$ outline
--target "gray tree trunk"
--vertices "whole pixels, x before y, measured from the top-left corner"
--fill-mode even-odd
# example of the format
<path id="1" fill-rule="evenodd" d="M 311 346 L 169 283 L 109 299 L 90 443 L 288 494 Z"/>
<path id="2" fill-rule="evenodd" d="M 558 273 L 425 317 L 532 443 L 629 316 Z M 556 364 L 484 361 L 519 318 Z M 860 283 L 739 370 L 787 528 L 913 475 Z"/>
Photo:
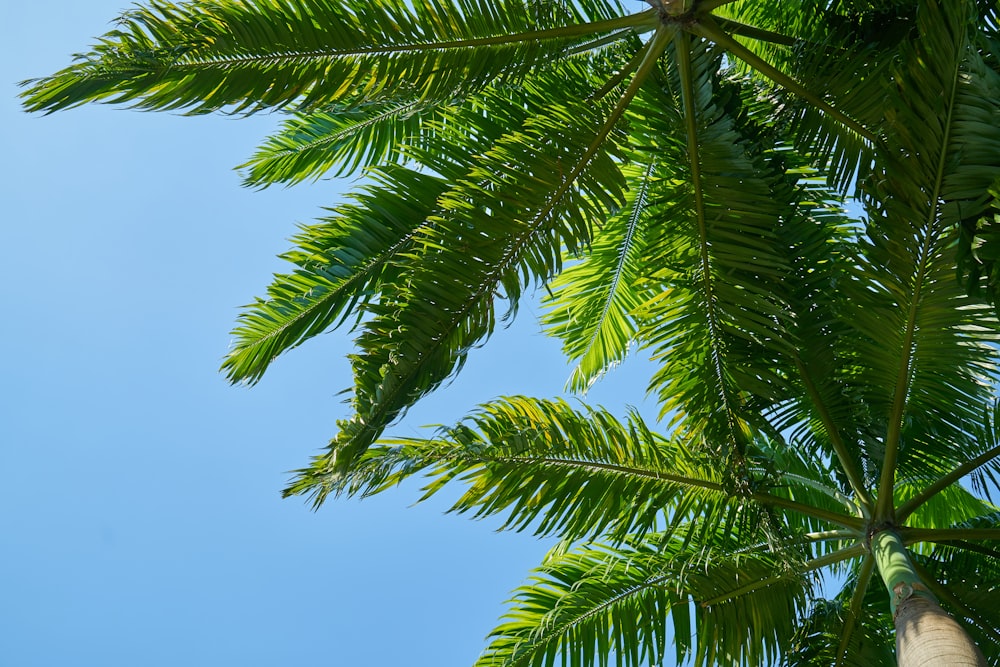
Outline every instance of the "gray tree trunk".
<path id="1" fill-rule="evenodd" d="M 987 663 L 982 654 L 963 627 L 934 601 L 922 596 L 911 596 L 900 602 L 896 610 L 895 620 L 897 659 L 899 667 L 986 667 Z"/>

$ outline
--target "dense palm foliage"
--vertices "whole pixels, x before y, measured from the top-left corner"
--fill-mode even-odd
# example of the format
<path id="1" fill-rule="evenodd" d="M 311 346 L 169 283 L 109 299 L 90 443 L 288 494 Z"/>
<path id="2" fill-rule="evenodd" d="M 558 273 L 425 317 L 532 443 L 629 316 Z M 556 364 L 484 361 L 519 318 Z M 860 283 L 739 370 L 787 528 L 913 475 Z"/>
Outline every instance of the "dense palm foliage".
<path id="1" fill-rule="evenodd" d="M 1000 658 L 1000 511 L 990 500 L 1000 457 L 995 305 L 1000 289 L 1000 8 L 994 0 L 651 0 L 649 9 L 607 0 L 416 0 L 406 4 L 361 0 L 208 0 L 178 5 L 157 1 L 123 15 L 117 28 L 61 73 L 30 82 L 23 99 L 30 110 L 52 111 L 95 100 L 194 113 L 280 110 L 288 119 L 243 168 L 248 186 L 264 187 L 364 169 L 365 184 L 325 218 L 301 230 L 286 258 L 296 267 L 242 313 L 224 369 L 233 382 L 257 382 L 277 355 L 340 324 L 355 335 L 353 410 L 324 454 L 300 472 L 287 491 L 322 502 L 331 494 L 372 494 L 413 475 L 429 474 L 428 495 L 450 482 L 466 485 L 455 510 L 506 517 L 506 527 L 560 537 L 560 545 L 516 594 L 479 665 L 656 664 L 672 658 L 701 665 L 893 665 L 893 611 L 911 595 L 935 598 L 958 619 L 994 666 Z M 569 403 L 511 396 L 481 407 L 465 421 L 425 439 L 394 440 L 383 433 L 408 407 L 460 370 L 466 358 L 538 286 L 544 286 L 545 325 L 575 364 L 570 386 L 581 392 L 637 348 L 657 361 L 649 387 L 662 409 L 660 426 Z M 898 584 L 879 551 L 886 541 L 906 546 L 913 584 Z"/>

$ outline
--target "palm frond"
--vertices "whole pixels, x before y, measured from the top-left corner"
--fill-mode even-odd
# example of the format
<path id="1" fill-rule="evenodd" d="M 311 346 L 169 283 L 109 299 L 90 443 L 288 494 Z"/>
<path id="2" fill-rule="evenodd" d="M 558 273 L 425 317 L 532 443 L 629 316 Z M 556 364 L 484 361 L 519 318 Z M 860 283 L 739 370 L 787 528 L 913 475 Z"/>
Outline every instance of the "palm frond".
<path id="1" fill-rule="evenodd" d="M 321 503 L 332 483 L 408 406 L 460 369 L 469 350 L 491 334 L 497 321 L 496 302 L 504 298 L 513 312 L 526 282 L 549 279 L 560 269 L 562 248 L 573 250 L 589 240 L 591 226 L 624 202 L 623 182 L 617 162 L 622 141 L 619 119 L 657 59 L 670 35 L 661 29 L 647 47 L 646 59 L 620 100 L 579 101 L 540 109 L 519 130 L 508 133 L 475 161 L 469 173 L 439 199 L 440 210 L 407 255 L 408 269 L 392 298 L 384 298 L 369 308 L 371 314 L 357 340 L 360 352 L 352 357 L 355 379 L 355 417 L 341 424 L 341 434 L 330 444 L 330 454 L 320 457 L 310 469 L 303 470 L 286 493 L 311 493 Z"/>
<path id="2" fill-rule="evenodd" d="M 247 162 L 237 168 L 243 170 L 245 185 L 259 187 L 280 183 L 291 185 L 309 179 L 316 179 L 328 173 L 335 177 L 379 164 L 402 161 L 402 147 L 420 143 L 422 134 L 432 132 L 441 114 L 434 106 L 418 101 L 405 102 L 387 101 L 348 106 L 336 111 L 322 111 L 300 114 L 284 122 L 279 132 L 268 139 Z"/>
<path id="3" fill-rule="evenodd" d="M 647 199 L 654 163 L 647 165 L 626 165 L 622 172 L 632 185 L 626 205 L 597 231 L 590 250 L 582 259 L 566 268 L 549 286 L 551 296 L 545 303 L 549 310 L 543 320 L 549 332 L 564 341 L 563 350 L 567 358 L 577 362 L 567 384 L 571 391 L 585 391 L 608 370 L 625 359 L 631 347 L 635 345 L 638 326 L 636 320 L 638 308 L 652 296 L 642 280 L 646 271 L 643 219 L 646 214 Z"/>
<path id="4" fill-rule="evenodd" d="M 637 112 L 647 119 L 648 133 L 675 138 L 669 142 L 649 140 L 665 153 L 649 195 L 649 229 L 655 230 L 648 243 L 648 256 L 657 258 L 656 280 L 664 287 L 643 307 L 639 336 L 660 365 L 652 381 L 664 410 L 684 420 L 685 427 L 702 432 L 718 451 L 737 453 L 749 433 L 743 403 L 750 396 L 773 402 L 783 391 L 784 380 L 773 373 L 771 363 L 788 342 L 783 321 L 784 309 L 769 285 L 780 284 L 783 267 L 773 231 L 778 219 L 790 209 L 770 191 L 767 168 L 754 155 L 754 138 L 733 120 L 741 113 L 738 88 L 712 77 L 719 55 L 704 42 L 695 42 L 691 48 L 680 42 L 675 49 L 679 55 L 692 48 L 692 58 L 669 75 L 658 95 L 667 98 L 662 103 L 652 94 L 638 102 Z M 680 118 L 672 109 L 684 110 Z"/>
<path id="5" fill-rule="evenodd" d="M 550 558 L 516 594 L 502 624 L 492 632 L 490 645 L 475 665 L 481 667 L 553 665 L 556 661 L 574 667 L 605 665 L 612 654 L 623 667 L 663 663 L 668 653 L 668 642 L 672 633 L 677 662 L 699 666 L 722 664 L 759 664 L 776 659 L 789 644 L 796 616 L 803 607 L 813 582 L 790 568 L 768 586 L 728 598 L 726 594 L 740 587 L 742 582 L 767 577 L 782 565 L 767 553 L 741 553 L 735 535 L 716 534 L 702 545 L 680 539 L 667 542 L 641 543 L 615 548 L 592 543 Z M 701 601 L 721 598 L 721 602 L 702 606 Z"/>
<path id="6" fill-rule="evenodd" d="M 955 264 L 948 222 L 943 215 L 941 200 L 945 178 L 956 158 L 949 151 L 955 126 L 961 66 L 969 47 L 969 4 L 927 2 L 917 14 L 917 29 L 921 39 L 903 44 L 900 62 L 893 70 L 894 87 L 887 106 L 887 144 L 868 192 L 871 243 L 862 262 L 863 280 L 871 286 L 871 298 L 856 311 L 856 322 L 868 340 L 857 347 L 866 364 L 862 376 L 868 405 L 885 419 L 884 464 L 880 466 L 879 511 L 884 515 L 891 504 L 893 482 L 898 466 L 905 477 L 909 453 L 933 451 L 925 447 L 903 448 L 904 435 L 912 432 L 945 444 L 965 441 L 967 428 L 988 398 L 985 380 L 989 373 L 988 317 L 957 293 L 952 275 Z M 935 414 L 933 419 L 922 418 L 931 404 L 952 406 L 948 415 Z"/>
<path id="7" fill-rule="evenodd" d="M 419 473 L 430 477 L 423 500 L 454 483 L 465 488 L 451 510 L 479 517 L 504 516 L 502 529 L 531 530 L 540 535 L 557 535 L 566 540 L 599 538 L 616 542 L 655 530 L 671 532 L 682 520 L 710 531 L 720 526 L 771 521 L 770 536 L 778 542 L 842 526 L 860 527 L 852 507 L 824 483 L 824 471 L 801 461 L 778 459 L 768 450 L 755 451 L 760 477 L 771 476 L 771 484 L 760 483 L 753 492 L 742 494 L 712 459 L 695 454 L 684 441 L 666 439 L 651 432 L 637 413 L 630 413 L 624 423 L 600 408 L 573 409 L 566 402 L 510 397 L 483 406 L 465 421 L 430 438 L 382 439 L 368 450 L 331 491 L 338 493 L 372 495 Z M 817 542 L 817 553 L 824 553 L 829 544 Z M 775 518 L 779 508 L 786 513 L 780 520 Z"/>
<path id="8" fill-rule="evenodd" d="M 448 483 L 459 483 L 466 488 L 451 509 L 478 517 L 505 515 L 502 529 L 531 530 L 540 535 L 558 535 L 567 540 L 590 539 L 599 536 L 614 540 L 640 536 L 686 518 L 711 526 L 736 520 L 744 503 L 728 491 L 724 476 L 678 441 L 669 441 L 653 433 L 634 411 L 622 422 L 603 409 L 592 408 L 575 409 L 564 401 L 509 397 L 480 407 L 478 411 L 456 426 L 444 429 L 430 439 L 384 439 L 368 450 L 339 485 L 338 492 L 366 495 L 376 493 L 419 473 L 430 477 L 422 500 L 442 490 Z"/>
<path id="9" fill-rule="evenodd" d="M 960 225 L 958 261 L 959 272 L 964 276 L 967 290 L 974 295 L 984 294 L 995 306 L 999 304 L 994 252 L 995 246 L 994 225 L 990 209 L 999 207 L 1000 187 L 1000 129 L 1000 71 L 989 63 L 991 38 L 986 34 L 979 34 L 970 43 L 964 54 L 955 96 L 954 128 L 949 149 L 955 157 L 943 185 L 944 215 L 949 222 Z M 996 9 L 991 8 L 995 18 Z"/>
<path id="10" fill-rule="evenodd" d="M 353 195 L 355 203 L 338 206 L 332 217 L 302 230 L 295 240 L 299 246 L 282 257 L 298 266 L 294 273 L 277 276 L 267 292 L 267 297 L 245 307 L 233 332 L 234 342 L 222 365 L 231 382 L 256 383 L 276 357 L 313 336 L 335 327 L 379 294 L 381 285 L 395 270 L 393 260 L 411 242 L 416 230 L 424 226 L 446 184 L 443 179 L 401 167 L 387 168 L 371 173 L 374 184 Z"/>
<path id="11" fill-rule="evenodd" d="M 191 114 L 215 111 L 250 112 L 293 105 L 300 109 L 319 109 L 348 98 L 356 102 L 389 99 L 446 100 L 462 96 L 498 80 L 512 81 L 559 56 L 570 45 L 592 35 L 634 27 L 645 31 L 655 26 L 651 12 L 623 17 L 616 5 L 600 1 L 563 3 L 554 11 L 539 3 L 511 1 L 500 5 L 479 0 L 458 0 L 454 2 L 372 3 L 361 0 L 294 2 L 271 0 L 249 3 L 226 0 L 180 3 L 152 0 L 148 5 L 123 13 L 116 29 L 105 35 L 88 53 L 79 55 L 77 63 L 47 78 L 25 82 L 29 87 L 22 97 L 28 110 L 49 112 L 93 101 L 126 103 L 142 109 L 182 109 Z"/>
<path id="12" fill-rule="evenodd" d="M 748 46 L 794 80 L 808 82 L 809 89 L 870 131 L 869 138 L 852 130 L 813 103 L 784 89 L 771 86 L 781 116 L 788 124 L 798 152 L 811 157 L 814 166 L 823 170 L 829 182 L 843 195 L 850 195 L 870 171 L 875 149 L 873 140 L 883 120 L 885 91 L 889 79 L 888 70 L 898 58 L 900 45 L 911 36 L 914 25 L 913 6 L 902 3 L 868 3 L 850 5 L 811 0 L 802 3 L 768 6 L 764 3 L 737 3 L 726 8 L 733 15 L 763 28 L 778 30 L 794 39 L 789 45 L 743 40 Z"/>

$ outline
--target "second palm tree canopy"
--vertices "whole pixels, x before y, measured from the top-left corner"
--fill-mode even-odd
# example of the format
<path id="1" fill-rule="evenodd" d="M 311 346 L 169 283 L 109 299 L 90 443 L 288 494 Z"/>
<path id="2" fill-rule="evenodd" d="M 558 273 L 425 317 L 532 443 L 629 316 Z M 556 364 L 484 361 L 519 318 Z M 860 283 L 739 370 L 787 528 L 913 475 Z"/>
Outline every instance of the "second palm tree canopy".
<path id="1" fill-rule="evenodd" d="M 353 194 L 299 234 L 285 258 L 295 266 L 241 313 L 224 369 L 231 381 L 256 383 L 279 355 L 318 334 L 343 325 L 354 336 L 352 412 L 328 446 L 286 489 L 320 504 L 332 494 L 374 494 L 414 474 L 429 474 L 428 496 L 450 481 L 468 486 L 455 510 L 506 517 L 506 527 L 557 536 L 563 541 L 515 598 L 478 665 L 659 664 L 667 653 L 699 665 L 878 665 L 901 664 L 1000 664 L 1000 513 L 989 497 L 998 469 L 997 367 L 1000 195 L 1000 9 L 994 0 L 804 0 L 777 3 L 748 0 L 562 1 L 415 0 L 411 3 L 309 0 L 217 0 L 176 4 L 155 1 L 133 11 L 69 68 L 26 84 L 24 107 L 44 113 L 95 101 L 190 113 L 280 111 L 286 120 L 242 168 L 248 186 L 264 187 L 362 171 L 366 178 Z M 459 371 L 467 358 L 538 287 L 544 287 L 545 324 L 574 365 L 569 388 L 582 392 L 638 348 L 655 361 L 648 388 L 661 407 L 659 433 L 634 412 L 622 420 L 602 409 L 526 397 L 501 398 L 427 439 L 397 439 L 384 433 L 409 407 Z M 950 651 L 927 662 L 929 636 L 941 630 Z M 832 572 L 839 591 L 824 601 L 820 574 Z"/>

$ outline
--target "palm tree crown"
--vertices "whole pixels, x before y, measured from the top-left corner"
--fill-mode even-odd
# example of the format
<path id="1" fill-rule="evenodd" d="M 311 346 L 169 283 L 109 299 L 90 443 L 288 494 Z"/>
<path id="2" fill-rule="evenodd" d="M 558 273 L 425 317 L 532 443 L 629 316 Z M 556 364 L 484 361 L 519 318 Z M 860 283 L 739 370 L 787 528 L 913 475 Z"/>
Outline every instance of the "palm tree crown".
<path id="1" fill-rule="evenodd" d="M 344 325 L 354 334 L 352 417 L 342 422 L 327 451 L 298 473 L 285 493 L 309 495 L 318 506 L 331 494 L 374 494 L 414 474 L 429 475 L 428 496 L 452 481 L 466 485 L 455 511 L 505 516 L 505 527 L 560 537 L 560 544 L 520 590 L 477 665 L 659 664 L 668 656 L 700 665 L 876 665 L 911 662 L 910 618 L 922 604 L 947 609 L 982 652 L 976 664 L 1000 664 L 1000 513 L 989 497 L 998 469 L 1000 421 L 996 398 L 1000 235 L 1000 8 L 994 0 L 699 0 L 651 0 L 636 11 L 613 0 L 416 0 L 405 4 L 351 0 L 206 0 L 177 4 L 155 0 L 130 12 L 78 62 L 50 77 L 27 82 L 25 108 L 48 112 L 96 101 L 191 113 L 281 111 L 287 119 L 242 168 L 248 185 L 258 188 L 365 170 L 365 183 L 324 218 L 300 231 L 285 258 L 295 266 L 242 312 L 224 369 L 231 381 L 256 383 L 277 356 L 319 333 Z M 544 285 L 545 325 L 575 365 L 569 387 L 582 392 L 638 347 L 657 362 L 648 387 L 661 406 L 661 434 L 633 413 L 620 420 L 602 409 L 523 397 L 501 398 L 426 439 L 392 439 L 383 431 L 410 406 L 460 370 L 468 354 L 515 312 L 522 295 Z"/>

